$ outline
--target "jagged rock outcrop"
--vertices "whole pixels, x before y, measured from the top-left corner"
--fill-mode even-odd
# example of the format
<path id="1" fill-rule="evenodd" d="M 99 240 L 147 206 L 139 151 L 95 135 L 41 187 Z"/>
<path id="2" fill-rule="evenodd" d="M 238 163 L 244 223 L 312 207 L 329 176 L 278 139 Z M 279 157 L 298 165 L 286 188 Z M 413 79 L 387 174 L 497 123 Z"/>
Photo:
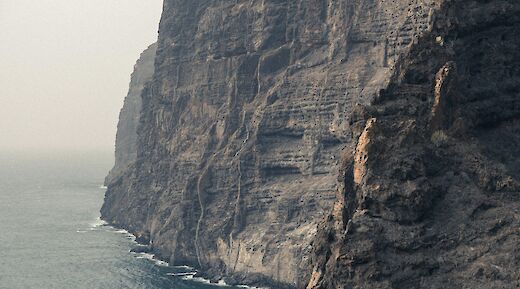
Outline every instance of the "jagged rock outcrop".
<path id="1" fill-rule="evenodd" d="M 152 80 L 154 68 L 154 62 L 157 46 L 156 42 L 151 45 L 142 53 L 134 66 L 134 71 L 132 74 L 128 93 L 124 101 L 124 104 L 120 112 L 115 145 L 115 163 L 105 180 L 105 185 L 112 182 L 125 171 L 135 162 L 137 155 L 137 130 L 139 123 L 141 112 L 142 102 L 141 95 L 146 83 Z"/>
<path id="2" fill-rule="evenodd" d="M 339 190 L 333 212 L 320 227 L 318 237 L 314 243 L 313 272 L 307 278 L 307 288 L 520 288 L 520 102 L 520 5 L 518 1 L 495 0 L 487 1 L 461 0 L 457 1 L 438 1 L 433 14 L 434 24 L 398 61 L 389 84 L 370 105 L 359 109 L 362 116 L 353 123 L 365 128 L 356 131 L 357 144 L 343 155 Z"/>

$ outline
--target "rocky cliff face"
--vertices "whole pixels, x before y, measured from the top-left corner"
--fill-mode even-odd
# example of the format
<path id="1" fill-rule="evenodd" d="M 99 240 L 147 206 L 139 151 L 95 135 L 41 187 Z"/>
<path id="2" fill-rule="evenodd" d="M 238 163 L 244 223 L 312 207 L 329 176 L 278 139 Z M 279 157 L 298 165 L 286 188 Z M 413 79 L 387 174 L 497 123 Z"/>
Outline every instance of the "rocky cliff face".
<path id="1" fill-rule="evenodd" d="M 472 227 L 473 218 L 462 221 L 454 210 L 476 208 L 475 217 L 493 227 L 494 216 L 504 216 L 497 228 L 513 228 L 518 220 L 518 211 L 507 218 L 503 205 L 512 211 L 517 187 L 518 162 L 510 157 L 518 147 L 516 67 L 516 5 L 511 1 L 442 1 L 282 0 L 192 1 L 166 0 L 161 21 L 153 80 L 143 89 L 141 119 L 138 129 L 136 162 L 110 181 L 102 212 L 103 219 L 129 230 L 150 243 L 155 251 L 173 264 L 193 265 L 206 271 L 213 278 L 227 277 L 227 281 L 252 284 L 270 284 L 276 287 L 349 288 L 373 285 L 377 288 L 405 285 L 407 280 L 454 268 L 452 261 L 454 232 L 462 232 L 461 239 L 470 240 L 488 227 Z M 423 252 L 410 252 L 425 242 L 432 254 L 447 245 L 445 260 L 431 265 Z M 514 141 L 502 150 L 492 146 L 497 137 Z M 466 246 L 465 251 L 489 252 L 486 248 Z M 494 267 L 476 268 L 486 277 Z M 468 192 L 488 196 L 485 202 Z M 333 210 L 325 223 L 317 224 Z M 513 242 L 496 236 L 498 242 Z M 364 220 L 358 227 L 357 218 Z"/>
<path id="2" fill-rule="evenodd" d="M 137 155 L 137 130 L 139 123 L 141 113 L 142 103 L 141 95 L 146 83 L 152 80 L 154 68 L 154 62 L 157 46 L 156 44 L 152 44 L 143 52 L 134 67 L 134 71 L 132 74 L 128 93 L 124 101 L 124 104 L 120 112 L 115 145 L 115 162 L 114 166 L 106 178 L 105 182 L 106 186 L 115 180 L 118 177 L 135 162 Z"/>
<path id="3" fill-rule="evenodd" d="M 371 105 L 362 109 L 361 117 L 356 121 L 362 129 L 356 131 L 357 146 L 343 155 L 342 174 L 334 211 L 320 228 L 313 258 L 314 269 L 307 288 L 518 288 L 520 284 L 520 121 L 520 4 L 516 1 L 440 1 L 434 15 L 433 30 L 420 38 L 410 51 L 399 60 L 389 85 Z"/>

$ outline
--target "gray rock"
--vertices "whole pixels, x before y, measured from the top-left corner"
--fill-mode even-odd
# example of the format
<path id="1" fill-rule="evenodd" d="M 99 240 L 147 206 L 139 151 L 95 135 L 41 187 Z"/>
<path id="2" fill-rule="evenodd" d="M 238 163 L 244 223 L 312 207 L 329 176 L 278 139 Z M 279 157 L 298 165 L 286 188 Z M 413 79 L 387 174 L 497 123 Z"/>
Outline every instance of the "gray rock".
<path id="1" fill-rule="evenodd" d="M 471 276 L 503 286 L 518 279 L 513 271 L 518 234 L 511 233 L 518 227 L 517 187 L 518 101 L 517 61 L 518 4 L 512 1 L 436 1 L 254 0 L 248 1 L 166 0 L 160 26 L 154 75 L 142 92 L 142 108 L 137 133 L 137 158 L 109 182 L 101 217 L 136 234 L 171 264 L 196 266 L 212 278 L 223 277 L 230 282 L 285 287 L 332 288 L 443 288 L 457 287 L 465 282 L 481 289 Z M 496 149 L 496 140 L 512 141 L 502 149 Z"/>
<path id="2" fill-rule="evenodd" d="M 134 71 L 132 74 L 128 93 L 124 100 L 124 104 L 120 112 L 115 145 L 115 163 L 105 180 L 105 185 L 108 185 L 118 177 L 130 166 L 135 162 L 137 155 L 137 129 L 140 119 L 142 103 L 141 94 L 146 83 L 152 80 L 154 68 L 154 62 L 157 45 L 152 44 L 143 52 L 134 67 Z"/>
<path id="3" fill-rule="evenodd" d="M 321 224 L 314 246 L 313 273 L 307 277 L 309 288 L 520 288 L 520 157 L 520 72 L 517 68 L 520 64 L 520 4 L 516 1 L 469 1 L 444 1 L 434 14 L 436 20 L 432 31 L 425 34 L 399 62 L 388 87 L 371 106 L 365 108 L 366 116 L 358 120 L 364 128 L 358 139 L 356 148 L 344 153 L 340 188 L 333 213 Z"/>

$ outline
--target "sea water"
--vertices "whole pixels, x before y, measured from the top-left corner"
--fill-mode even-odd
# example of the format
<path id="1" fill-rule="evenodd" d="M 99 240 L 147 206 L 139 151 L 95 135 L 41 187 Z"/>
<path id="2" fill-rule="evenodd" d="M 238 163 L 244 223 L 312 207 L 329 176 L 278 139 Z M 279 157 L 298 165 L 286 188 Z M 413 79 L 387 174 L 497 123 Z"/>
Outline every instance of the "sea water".
<path id="1" fill-rule="evenodd" d="M 43 154 L 29 153 L 0 153 L 0 289 L 114 289 L 118 288 L 153 289 L 171 288 L 176 289 L 194 289 L 217 288 L 225 285 L 213 285 L 202 279 L 193 276 L 194 270 L 188 267 L 171 267 L 166 263 L 154 259 L 153 255 L 142 253 L 132 253 L 131 250 L 136 248 L 135 238 L 123 230 L 112 228 L 99 219 L 99 212 L 106 188 L 102 187 L 103 179 L 112 162 L 111 154 L 101 153 L 47 153 Z"/>

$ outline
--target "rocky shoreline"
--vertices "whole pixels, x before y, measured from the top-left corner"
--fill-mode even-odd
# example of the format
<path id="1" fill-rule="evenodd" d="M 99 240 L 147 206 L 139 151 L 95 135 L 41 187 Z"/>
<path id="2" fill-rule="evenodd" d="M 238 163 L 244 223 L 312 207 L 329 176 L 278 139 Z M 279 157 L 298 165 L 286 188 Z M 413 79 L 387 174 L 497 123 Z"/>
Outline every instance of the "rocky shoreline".
<path id="1" fill-rule="evenodd" d="M 152 246 L 148 237 L 140 234 L 134 233 L 123 227 L 102 219 L 101 220 L 105 221 L 105 224 L 114 228 L 124 230 L 134 237 L 136 243 L 140 246 L 132 249 L 130 252 L 140 254 L 149 254 L 153 255 L 153 259 L 159 261 L 163 262 L 169 266 L 178 267 L 185 267 L 194 271 L 193 278 L 201 278 L 201 280 L 206 280 L 211 284 L 217 285 L 234 286 L 255 289 L 267 289 L 271 288 L 282 289 L 290 289 L 295 287 L 288 284 L 284 284 L 268 278 L 264 276 L 244 275 L 222 275 L 217 268 L 217 270 L 200 271 L 193 267 L 186 264 L 170 264 L 169 259 L 161 255 L 161 252 Z"/>

